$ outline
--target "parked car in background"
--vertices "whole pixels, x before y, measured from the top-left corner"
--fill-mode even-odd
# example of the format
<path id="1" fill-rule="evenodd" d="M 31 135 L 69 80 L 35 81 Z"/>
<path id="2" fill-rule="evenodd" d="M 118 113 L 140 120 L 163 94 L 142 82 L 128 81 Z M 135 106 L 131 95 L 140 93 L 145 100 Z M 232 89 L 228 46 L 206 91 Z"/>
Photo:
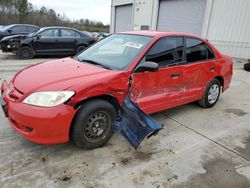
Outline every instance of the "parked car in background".
<path id="1" fill-rule="evenodd" d="M 0 28 L 0 40 L 5 37 L 7 36 L 20 34 L 23 35 L 27 35 L 34 32 L 38 31 L 40 28 L 38 26 L 26 24 L 14 24 L 6 26 Z"/>
<path id="2" fill-rule="evenodd" d="M 104 38 L 105 38 L 110 35 L 109 33 L 101 32 L 91 32 L 90 34 L 98 41 L 103 39 Z"/>
<path id="3" fill-rule="evenodd" d="M 1 47 L 3 52 L 12 52 L 17 53 L 18 56 L 23 59 L 30 59 L 37 55 L 74 55 L 80 52 L 90 45 L 96 42 L 94 38 L 83 33 L 75 29 L 64 27 L 46 27 L 42 28 L 36 32 L 30 34 L 26 36 L 20 35 L 16 35 L 3 38 L 0 42 Z"/>
<path id="4" fill-rule="evenodd" d="M 35 65 L 18 72 L 10 82 L 3 81 L 1 88 L 2 101 L 1 105 L 12 126 L 21 134 L 28 139 L 34 142 L 46 144 L 64 143 L 71 139 L 78 147 L 89 148 L 100 147 L 106 143 L 112 135 L 112 125 L 119 115 L 119 120 L 137 113 L 133 110 L 124 108 L 124 98 L 130 93 L 133 101 L 145 112 L 149 114 L 154 113 L 198 100 L 200 105 L 207 108 L 214 106 L 217 102 L 221 93 L 229 88 L 232 77 L 232 58 L 222 54 L 207 40 L 197 36 L 185 33 L 171 32 L 141 31 L 134 31 L 114 34 L 98 42 L 72 58 L 68 57 L 60 60 L 55 60 Z M 146 126 L 145 122 L 141 123 L 141 119 L 139 115 L 128 122 L 131 125 L 140 124 L 140 129 Z M 62 28 L 57 31 L 42 30 L 47 32 L 46 36 L 56 35 L 63 32 Z M 135 134 L 143 134 L 148 132 L 139 131 Z M 122 129 L 129 134 L 130 129 Z"/>

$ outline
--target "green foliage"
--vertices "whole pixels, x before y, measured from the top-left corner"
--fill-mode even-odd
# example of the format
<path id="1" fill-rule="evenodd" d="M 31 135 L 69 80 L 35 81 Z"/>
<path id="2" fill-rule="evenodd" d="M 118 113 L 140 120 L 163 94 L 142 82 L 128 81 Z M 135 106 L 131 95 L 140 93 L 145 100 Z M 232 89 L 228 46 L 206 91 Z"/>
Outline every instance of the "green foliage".
<path id="1" fill-rule="evenodd" d="M 0 25 L 5 25 L 17 23 L 25 23 L 37 25 L 41 27 L 50 26 L 61 26 L 72 27 L 80 30 L 100 32 L 109 32 L 109 25 L 105 25 L 101 22 L 98 22 L 87 19 L 80 19 L 75 21 L 71 21 L 65 14 L 59 14 L 52 9 L 48 9 L 44 6 L 40 8 L 40 10 L 35 9 L 33 5 L 26 0 L 0 0 Z"/>
<path id="2" fill-rule="evenodd" d="M 18 7 L 18 10 L 21 16 L 29 14 L 28 13 L 28 4 L 27 0 L 20 0 L 20 3 Z"/>

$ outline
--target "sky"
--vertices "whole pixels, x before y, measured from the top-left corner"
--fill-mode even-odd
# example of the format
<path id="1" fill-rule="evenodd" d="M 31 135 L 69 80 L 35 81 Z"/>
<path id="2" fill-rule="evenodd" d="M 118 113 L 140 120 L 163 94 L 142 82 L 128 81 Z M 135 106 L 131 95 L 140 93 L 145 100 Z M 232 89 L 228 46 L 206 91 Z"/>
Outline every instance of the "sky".
<path id="1" fill-rule="evenodd" d="M 111 6 L 111 0 L 28 0 L 28 2 L 32 3 L 34 7 L 38 8 L 39 10 L 43 5 L 47 8 L 51 8 L 62 15 L 63 15 L 64 12 L 68 18 L 72 20 L 87 19 L 104 22 L 102 23 L 106 24 L 110 24 Z"/>

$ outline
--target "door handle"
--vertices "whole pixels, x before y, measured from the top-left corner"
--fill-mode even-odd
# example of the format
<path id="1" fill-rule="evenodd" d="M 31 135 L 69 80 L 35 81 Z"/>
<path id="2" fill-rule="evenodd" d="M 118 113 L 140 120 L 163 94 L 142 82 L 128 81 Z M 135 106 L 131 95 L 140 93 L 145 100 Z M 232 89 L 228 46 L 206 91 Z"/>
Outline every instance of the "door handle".
<path id="1" fill-rule="evenodd" d="M 214 66 L 212 66 L 208 69 L 211 71 L 215 70 L 217 68 Z"/>
<path id="2" fill-rule="evenodd" d="M 172 78 L 180 77 L 181 74 L 179 73 L 174 73 L 172 74 L 171 75 Z"/>

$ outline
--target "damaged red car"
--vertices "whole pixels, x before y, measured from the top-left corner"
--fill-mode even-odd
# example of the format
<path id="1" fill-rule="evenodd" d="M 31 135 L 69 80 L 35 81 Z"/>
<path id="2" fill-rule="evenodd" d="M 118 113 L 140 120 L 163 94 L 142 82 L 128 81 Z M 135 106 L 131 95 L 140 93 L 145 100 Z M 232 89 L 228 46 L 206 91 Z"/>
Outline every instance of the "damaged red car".
<path id="1" fill-rule="evenodd" d="M 31 66 L 18 72 L 10 82 L 3 81 L 1 88 L 1 105 L 12 126 L 20 133 L 29 140 L 36 143 L 47 144 L 65 143 L 70 139 L 78 146 L 85 148 L 94 148 L 102 146 L 109 140 L 113 132 L 112 124 L 123 119 L 127 127 L 120 129 L 124 124 L 116 124 L 114 130 L 123 134 L 136 147 L 144 137 L 161 128 L 160 126 L 147 131 L 142 131 L 138 128 L 131 134 L 131 127 L 140 125 L 143 129 L 149 125 L 150 121 L 140 118 L 145 115 L 148 119 L 150 114 L 188 103 L 196 101 L 202 106 L 208 108 L 214 106 L 218 100 L 221 92 L 225 91 L 229 87 L 232 76 L 232 58 L 222 54 L 207 40 L 194 35 L 174 32 L 140 31 L 129 32 L 114 34 L 93 45 L 74 57 L 54 60 Z M 136 141 L 131 141 L 131 135 L 138 136 Z M 131 101 L 134 106 L 130 107 Z M 125 122 L 123 117 L 127 117 Z"/>

